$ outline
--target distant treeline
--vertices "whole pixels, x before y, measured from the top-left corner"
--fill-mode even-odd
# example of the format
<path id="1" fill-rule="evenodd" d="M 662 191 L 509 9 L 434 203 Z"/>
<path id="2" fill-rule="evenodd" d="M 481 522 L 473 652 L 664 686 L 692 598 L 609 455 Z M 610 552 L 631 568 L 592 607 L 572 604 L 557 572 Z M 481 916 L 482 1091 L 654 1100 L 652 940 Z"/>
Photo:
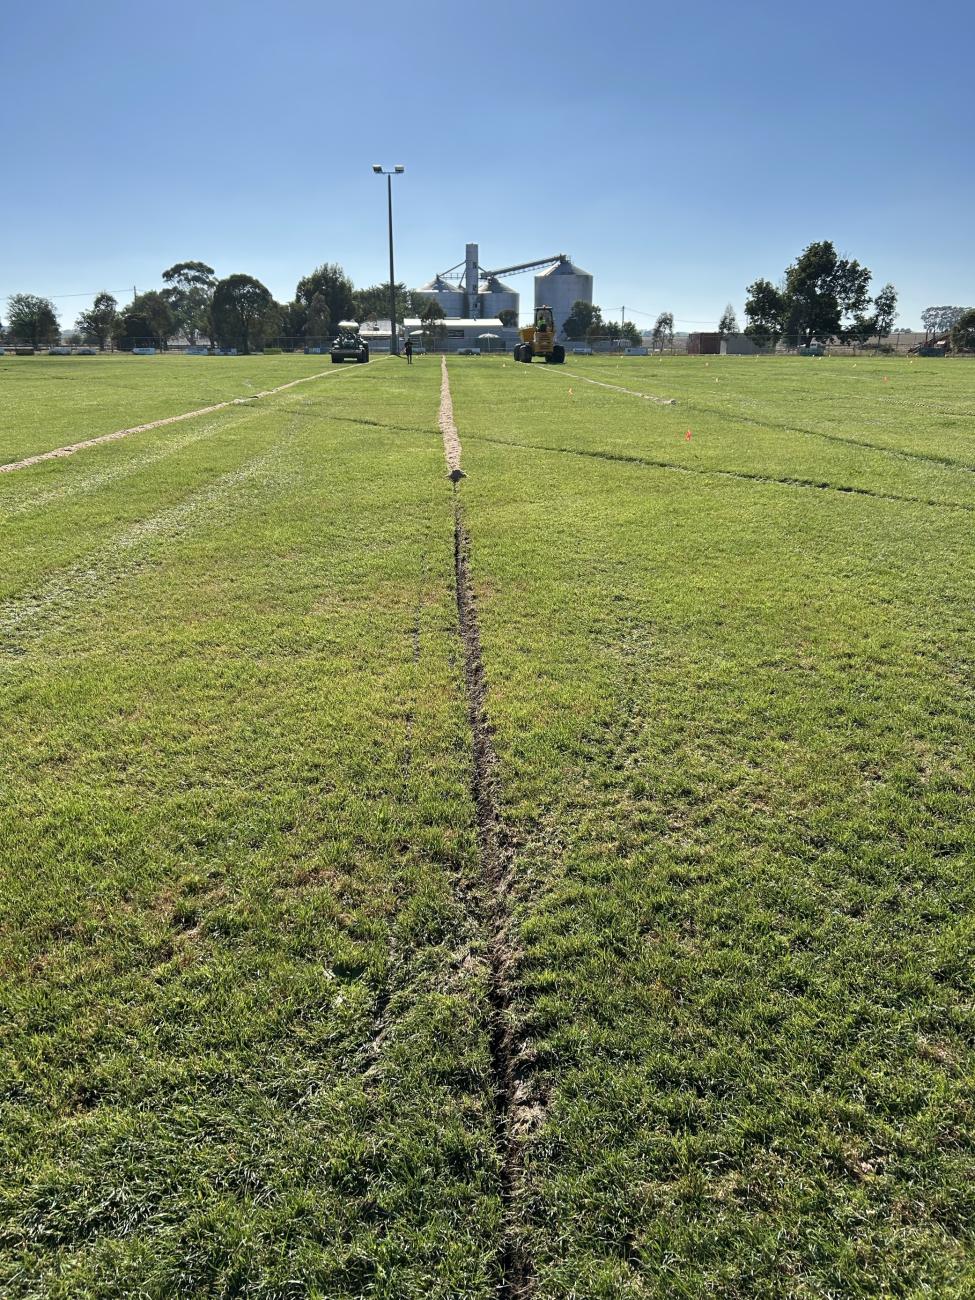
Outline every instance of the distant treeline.
<path id="1" fill-rule="evenodd" d="M 319 343 L 329 338 L 341 320 L 389 319 L 389 284 L 356 289 L 340 265 L 326 262 L 298 281 L 292 302 L 278 303 L 264 284 L 250 275 L 239 273 L 218 279 L 213 268 L 199 260 L 176 263 L 161 274 L 162 287 L 136 295 L 130 303 L 121 306 L 111 292 L 98 292 L 90 308 L 77 316 L 72 342 L 128 350 L 137 345 L 165 349 L 173 340 L 250 352 L 278 340 Z M 62 328 L 52 301 L 32 294 L 16 294 L 8 299 L 5 322 L 0 324 L 0 340 L 38 347 L 61 342 Z M 415 303 L 404 284 L 396 285 L 396 311 L 399 321 L 410 315 L 430 314 L 431 304 L 426 297 Z"/>

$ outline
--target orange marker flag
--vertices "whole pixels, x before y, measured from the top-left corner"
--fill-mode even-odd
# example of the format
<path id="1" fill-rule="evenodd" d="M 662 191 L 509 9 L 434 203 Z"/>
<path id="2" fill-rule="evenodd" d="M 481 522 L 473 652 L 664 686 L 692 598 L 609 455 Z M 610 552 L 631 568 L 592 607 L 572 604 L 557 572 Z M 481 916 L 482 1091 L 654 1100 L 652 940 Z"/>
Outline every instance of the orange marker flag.
<path id="1" fill-rule="evenodd" d="M 692 439 L 692 433 L 691 429 L 687 429 L 685 436 L 685 440 L 688 441 Z"/>
<path id="2" fill-rule="evenodd" d="M 568 391 L 569 393 L 569 395 L 573 395 L 573 391 L 574 391 L 572 387 L 570 387 Z"/>

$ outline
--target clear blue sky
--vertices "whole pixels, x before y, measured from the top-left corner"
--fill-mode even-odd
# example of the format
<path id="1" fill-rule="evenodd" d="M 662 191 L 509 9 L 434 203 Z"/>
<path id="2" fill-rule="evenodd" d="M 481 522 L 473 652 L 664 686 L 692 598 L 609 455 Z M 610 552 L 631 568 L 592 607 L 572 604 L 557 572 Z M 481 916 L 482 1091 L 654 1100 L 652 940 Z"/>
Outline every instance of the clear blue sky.
<path id="1" fill-rule="evenodd" d="M 162 4 L 49 0 L 43 4 L 5 4 L 0 19 L 0 82 L 4 94 L 3 183 L 0 189 L 0 315 L 11 291 L 56 295 L 64 326 L 89 300 L 59 295 L 158 287 L 161 269 L 178 260 L 203 259 L 223 275 L 245 270 L 263 280 L 279 299 L 291 298 L 297 278 L 324 260 L 341 262 L 359 285 L 387 275 L 384 184 L 369 169 L 374 161 L 407 165 L 396 185 L 397 276 L 412 285 L 462 259 L 466 240 L 479 241 L 483 265 L 501 265 L 564 250 L 595 276 L 595 298 L 612 317 L 621 303 L 652 315 L 669 308 L 685 328 L 716 321 L 727 300 L 740 311 L 746 284 L 761 274 L 775 279 L 806 242 L 827 237 L 872 268 L 875 289 L 890 278 L 901 292 L 901 325 L 916 326 L 924 305 L 975 303 L 975 174 L 971 101 L 975 16 L 973 1 L 774 4 L 761 0 L 652 4 L 441 2 L 177 0 Z M 531 276 L 514 280 L 530 307 Z"/>

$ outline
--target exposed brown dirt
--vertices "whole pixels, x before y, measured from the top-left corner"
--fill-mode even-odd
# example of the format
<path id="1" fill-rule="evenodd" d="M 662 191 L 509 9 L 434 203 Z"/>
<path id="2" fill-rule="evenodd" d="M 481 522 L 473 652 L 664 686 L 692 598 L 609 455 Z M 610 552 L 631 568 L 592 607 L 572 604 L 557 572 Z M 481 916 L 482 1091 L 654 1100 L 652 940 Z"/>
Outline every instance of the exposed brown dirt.
<path id="1" fill-rule="evenodd" d="M 532 1269 L 518 1232 L 515 1209 L 523 1173 L 521 1138 L 538 1120 L 518 1073 L 519 1045 L 514 1038 L 510 973 L 516 958 L 511 941 L 510 882 L 514 850 L 501 818 L 498 764 L 487 708 L 488 685 L 482 655 L 475 593 L 469 570 L 470 539 L 465 528 L 459 494 L 461 446 L 454 418 L 446 360 L 442 358 L 440 420 L 446 461 L 454 487 L 454 533 L 455 587 L 459 632 L 463 648 L 465 685 L 472 742 L 472 792 L 476 809 L 481 879 L 477 906 L 490 974 L 488 1008 L 497 1149 L 500 1168 L 502 1211 L 502 1236 L 498 1295 L 504 1300 L 523 1300 L 530 1292 Z"/>
<path id="2" fill-rule="evenodd" d="M 533 1124 L 517 1075 L 516 1064 L 519 1050 L 513 1035 L 509 972 L 515 959 L 510 942 L 509 881 L 514 854 L 499 811 L 498 766 L 487 708 L 487 681 L 483 662 L 475 596 L 469 572 L 469 543 L 459 501 L 455 499 L 455 582 L 459 630 L 463 646 L 466 692 L 472 739 L 473 778 L 483 890 L 483 920 L 490 973 L 490 1037 L 503 1213 L 502 1273 L 499 1294 L 506 1300 L 521 1300 L 528 1292 L 532 1270 L 515 1229 L 514 1208 L 523 1171 L 519 1136 Z"/>

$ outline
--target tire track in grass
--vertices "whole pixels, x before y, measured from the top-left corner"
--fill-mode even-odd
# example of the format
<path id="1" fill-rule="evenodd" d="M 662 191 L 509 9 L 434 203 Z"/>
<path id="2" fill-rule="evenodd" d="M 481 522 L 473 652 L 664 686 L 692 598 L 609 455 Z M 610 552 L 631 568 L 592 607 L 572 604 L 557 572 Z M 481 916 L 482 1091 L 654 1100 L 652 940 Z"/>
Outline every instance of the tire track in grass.
<path id="1" fill-rule="evenodd" d="M 273 396 L 301 384 L 347 372 L 347 367 L 339 371 L 322 371 L 309 376 L 303 376 L 269 390 L 263 390 L 247 396 L 230 399 L 203 408 L 116 431 L 27 457 L 17 461 L 0 464 L 0 473 L 12 473 L 49 460 L 64 458 L 95 446 L 120 440 L 134 434 L 151 430 L 220 411 L 236 405 L 247 405 L 254 401 Z"/>
<path id="2" fill-rule="evenodd" d="M 0 655 L 19 656 L 27 652 L 25 643 L 35 641 L 62 625 L 81 602 L 88 606 L 104 598 L 112 588 L 147 569 L 160 543 L 174 543 L 202 518 L 211 523 L 219 516 L 219 507 L 226 511 L 236 491 L 243 485 L 259 479 L 265 487 L 285 448 L 282 441 L 199 489 L 175 505 L 129 527 L 95 553 L 61 570 L 32 592 L 14 595 L 0 601 Z"/>
<path id="3" fill-rule="evenodd" d="M 446 360 L 443 356 L 439 422 L 443 437 L 444 453 L 454 491 L 454 568 L 458 629 L 463 651 L 465 687 L 472 742 L 472 792 L 476 811 L 482 899 L 479 921 L 486 940 L 489 975 L 489 1027 L 497 1152 L 500 1168 L 502 1231 L 498 1295 L 504 1300 L 520 1300 L 528 1294 L 532 1270 L 518 1235 L 515 1210 L 524 1169 L 519 1135 L 532 1120 L 528 1108 L 523 1105 L 516 1069 L 518 1050 L 512 1028 L 512 998 L 508 972 L 511 966 L 509 883 L 515 855 L 501 818 L 497 760 L 487 708 L 488 686 L 483 660 L 476 597 L 469 569 L 470 538 L 465 525 L 458 486 L 464 475 L 461 465 L 462 450 L 454 418 Z"/>
<path id="4" fill-rule="evenodd" d="M 672 472 L 707 477 L 714 477 L 773 486 L 781 486 L 795 489 L 823 491 L 844 495 L 861 496 L 879 500 L 975 513 L 975 504 L 879 492 L 869 488 L 831 483 L 827 481 L 796 478 L 783 478 L 742 471 L 702 468 L 654 458 L 637 456 L 624 453 L 526 443 L 480 435 L 467 435 L 474 440 L 500 446 L 616 462 Z"/>

